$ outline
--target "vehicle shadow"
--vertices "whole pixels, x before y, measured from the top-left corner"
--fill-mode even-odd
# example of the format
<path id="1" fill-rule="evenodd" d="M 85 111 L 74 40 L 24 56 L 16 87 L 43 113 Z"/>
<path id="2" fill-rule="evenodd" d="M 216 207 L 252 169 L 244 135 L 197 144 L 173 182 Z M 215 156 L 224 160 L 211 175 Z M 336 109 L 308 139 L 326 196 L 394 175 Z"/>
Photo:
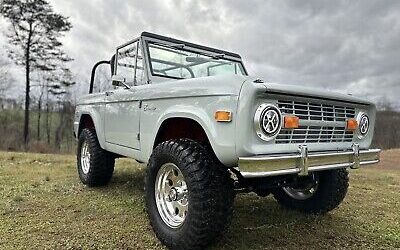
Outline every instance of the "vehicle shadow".
<path id="1" fill-rule="evenodd" d="M 130 169 L 117 169 L 114 174 L 109 185 L 102 191 L 106 192 L 111 190 L 112 192 L 116 191 L 121 198 L 125 198 L 135 196 L 139 197 L 144 196 L 144 185 L 145 169 L 144 171 L 145 166 L 141 166 L 139 167 L 135 166 Z"/>
<path id="2" fill-rule="evenodd" d="M 340 208 L 324 215 L 306 215 L 302 213 L 285 208 L 278 204 L 271 195 L 264 198 L 259 197 L 254 194 L 239 194 L 235 200 L 235 211 L 232 223 L 227 233 L 221 239 L 212 249 L 321 249 L 349 249 L 349 246 L 363 246 L 363 237 L 355 225 L 359 225 L 360 222 L 351 217 L 346 216 Z"/>
<path id="3" fill-rule="evenodd" d="M 349 246 L 362 246 L 364 237 L 357 226 L 360 222 L 340 208 L 325 215 L 307 215 L 281 207 L 271 196 L 263 198 L 258 196 L 253 193 L 248 194 L 237 194 L 234 206 L 235 210 L 233 220 L 228 230 L 210 249 L 329 249 L 348 248 Z M 144 194 L 144 186 L 145 166 L 142 164 L 128 168 L 117 169 L 116 173 L 113 178 L 108 188 L 121 199 L 128 199 L 143 200 Z M 107 192 L 107 189 L 101 189 L 102 191 Z"/>

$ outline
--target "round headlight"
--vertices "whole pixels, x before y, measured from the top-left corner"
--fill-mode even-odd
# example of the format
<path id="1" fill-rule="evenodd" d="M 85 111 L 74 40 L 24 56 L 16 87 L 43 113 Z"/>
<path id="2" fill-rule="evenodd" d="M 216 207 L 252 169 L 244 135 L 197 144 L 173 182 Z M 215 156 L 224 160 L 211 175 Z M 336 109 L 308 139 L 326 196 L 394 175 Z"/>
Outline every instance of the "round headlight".
<path id="1" fill-rule="evenodd" d="M 369 124 L 370 126 L 369 118 L 367 114 L 362 112 L 363 113 L 359 113 L 357 119 L 359 125 L 358 132 L 359 135 L 357 136 L 360 138 L 364 137 L 368 132 L 369 130 Z"/>
<path id="2" fill-rule="evenodd" d="M 263 140 L 268 141 L 274 139 L 279 133 L 281 129 L 282 123 L 282 116 L 280 110 L 275 106 L 271 104 L 261 104 L 257 109 L 255 113 L 254 122 L 257 135 Z"/>

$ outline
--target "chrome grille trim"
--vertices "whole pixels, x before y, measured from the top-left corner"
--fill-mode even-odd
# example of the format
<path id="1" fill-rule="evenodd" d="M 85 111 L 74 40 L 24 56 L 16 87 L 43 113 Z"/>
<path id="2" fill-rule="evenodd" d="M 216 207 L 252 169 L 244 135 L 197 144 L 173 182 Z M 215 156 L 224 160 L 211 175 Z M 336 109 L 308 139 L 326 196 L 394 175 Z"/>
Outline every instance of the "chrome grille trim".
<path id="1" fill-rule="evenodd" d="M 277 104 L 279 108 L 283 114 L 293 114 L 299 117 L 300 119 L 305 120 L 331 121 L 344 121 L 349 118 L 355 118 L 355 108 L 341 105 L 322 104 L 306 102 L 302 102 L 286 100 L 278 100 Z"/>
<path id="2" fill-rule="evenodd" d="M 297 143 L 319 143 L 342 142 L 352 142 L 353 138 L 353 131 L 347 131 L 345 128 L 345 121 L 350 118 L 355 118 L 355 108 L 350 106 L 326 104 L 309 102 L 304 102 L 289 100 L 278 100 L 277 104 L 280 110 L 283 115 L 288 114 L 296 115 L 300 120 L 300 127 L 295 129 L 282 129 L 280 133 L 276 138 L 275 142 L 278 144 Z"/>
<path id="3" fill-rule="evenodd" d="M 277 144 L 288 143 L 313 143 L 336 142 L 351 142 L 353 138 L 353 132 L 345 130 L 345 126 L 338 127 L 314 126 L 301 126 L 296 129 L 282 129 L 280 133 L 277 137 L 275 141 Z"/>

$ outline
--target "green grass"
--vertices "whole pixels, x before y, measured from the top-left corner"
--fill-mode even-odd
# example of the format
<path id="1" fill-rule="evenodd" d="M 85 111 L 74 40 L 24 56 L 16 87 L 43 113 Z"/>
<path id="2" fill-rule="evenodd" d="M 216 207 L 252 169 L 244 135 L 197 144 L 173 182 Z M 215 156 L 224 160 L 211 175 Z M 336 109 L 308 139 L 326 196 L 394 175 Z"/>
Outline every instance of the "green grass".
<path id="1" fill-rule="evenodd" d="M 119 160 L 112 181 L 109 186 L 102 188 L 87 188 L 80 183 L 76 173 L 75 156 L 14 153 L 0 153 L 0 249 L 158 249 L 163 248 L 153 233 L 148 221 L 143 198 L 144 193 L 143 188 L 144 166 L 130 160 Z M 352 171 L 350 188 L 347 197 L 339 208 L 324 216 L 307 216 L 300 213 L 281 208 L 271 197 L 260 198 L 252 194 L 241 194 L 236 197 L 234 219 L 229 230 L 212 249 L 396 249 L 400 248 L 400 169 L 388 169 L 370 168 Z"/>

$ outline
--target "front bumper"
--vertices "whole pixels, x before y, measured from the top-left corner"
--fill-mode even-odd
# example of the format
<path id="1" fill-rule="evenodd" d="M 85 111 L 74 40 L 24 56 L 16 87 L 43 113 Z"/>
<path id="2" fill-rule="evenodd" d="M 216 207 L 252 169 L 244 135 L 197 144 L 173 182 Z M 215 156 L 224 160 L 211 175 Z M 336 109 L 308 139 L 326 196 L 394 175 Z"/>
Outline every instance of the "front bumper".
<path id="1" fill-rule="evenodd" d="M 273 176 L 286 175 L 291 174 L 306 175 L 310 172 L 334 169 L 345 168 L 349 167 L 355 169 L 367 165 L 379 163 L 380 157 L 380 149 L 376 149 L 360 150 L 358 144 L 353 144 L 352 149 L 346 151 L 308 152 L 307 146 L 299 146 L 299 153 L 291 154 L 267 155 L 260 155 L 249 157 L 240 157 L 238 165 L 239 170 L 243 177 L 247 178 L 251 178 Z"/>

